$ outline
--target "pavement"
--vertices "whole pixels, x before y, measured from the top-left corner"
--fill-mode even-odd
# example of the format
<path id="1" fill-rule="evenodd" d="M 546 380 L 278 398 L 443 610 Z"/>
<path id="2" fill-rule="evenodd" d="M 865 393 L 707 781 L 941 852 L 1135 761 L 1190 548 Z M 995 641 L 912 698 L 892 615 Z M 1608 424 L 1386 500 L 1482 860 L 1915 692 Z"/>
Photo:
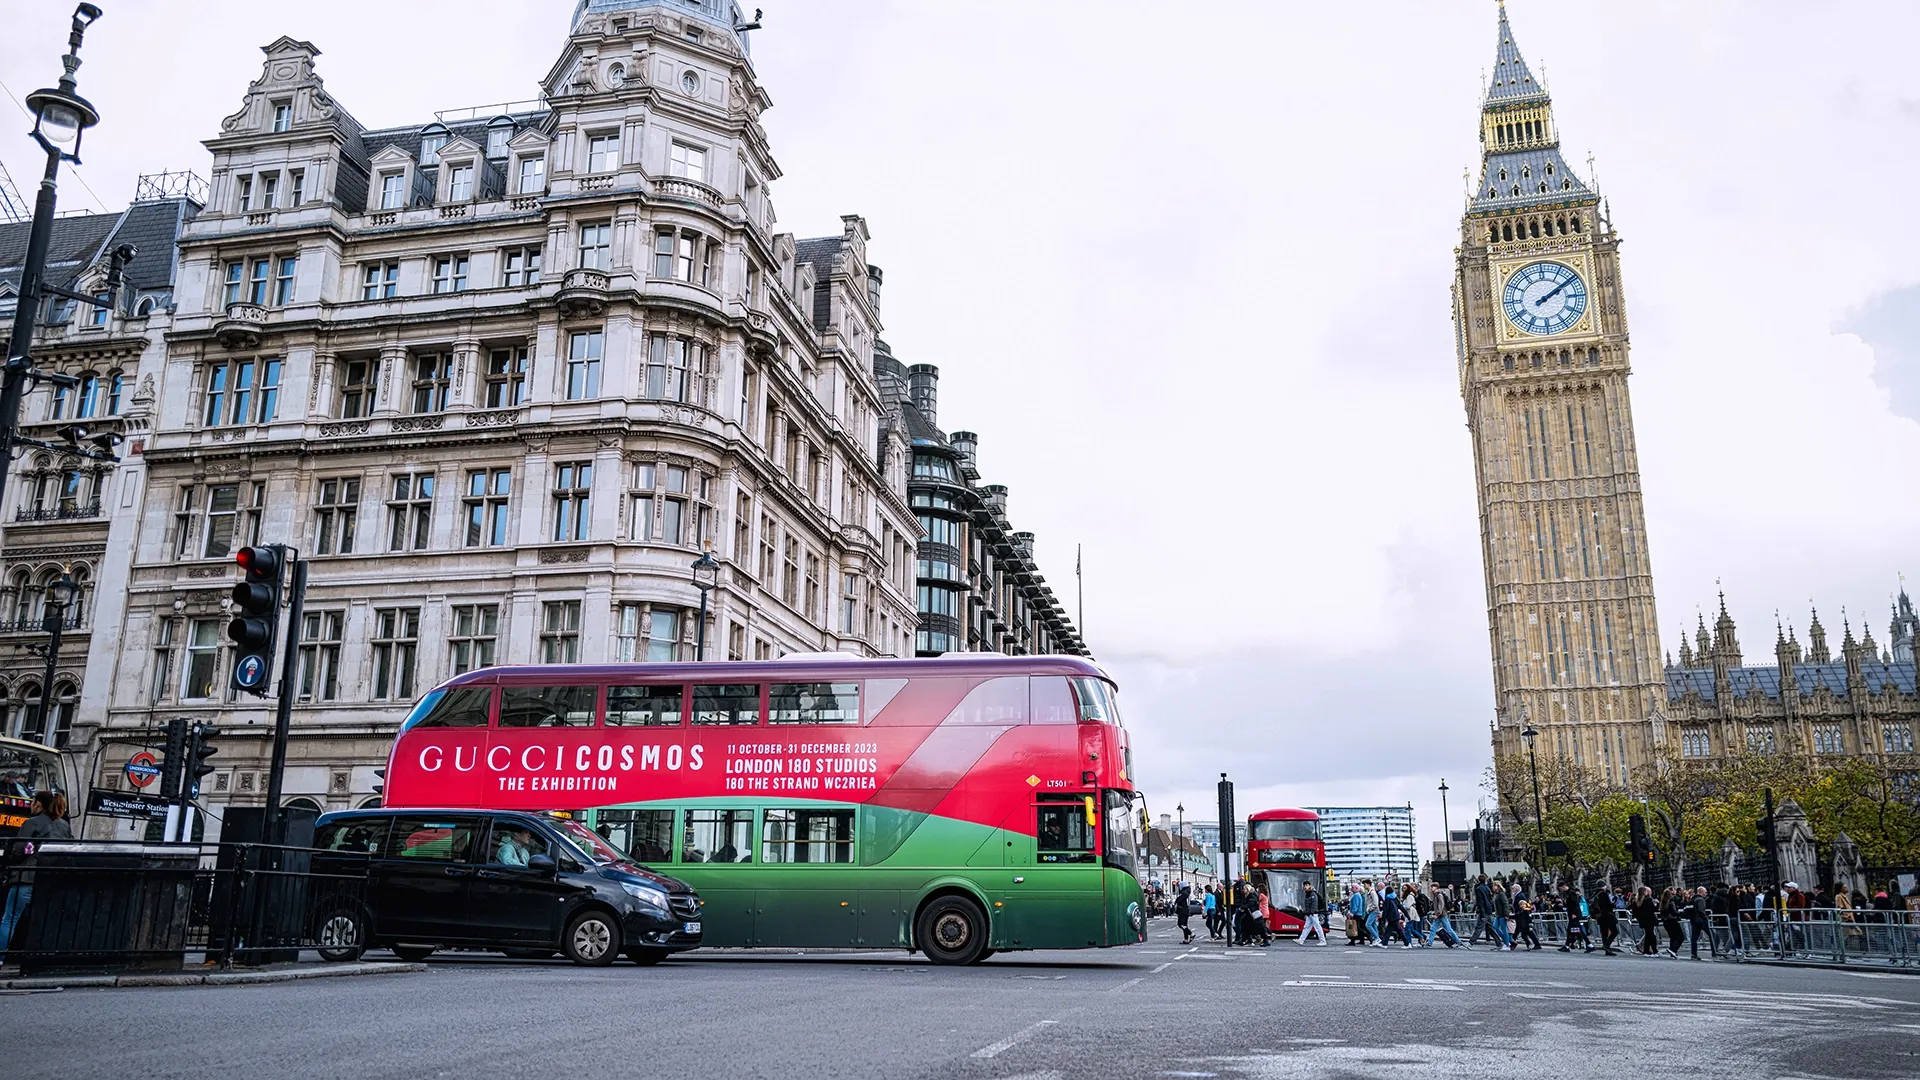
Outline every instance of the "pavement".
<path id="1" fill-rule="evenodd" d="M 475 954 L 436 954 L 419 974 L 233 986 L 88 990 L 0 999 L 0 1054 L 9 1080 L 100 1076 L 426 1078 L 542 1075 L 689 1078 L 896 1077 L 914 1080 L 1117 1080 L 1170 1077 L 1281 1078 L 1549 1077 L 1553 1080 L 1884 1078 L 1920 1076 L 1920 980 L 1907 975 L 1578 953 L 1375 949 L 1278 943 L 1267 949 L 1181 944 L 1173 927 L 1157 920 L 1147 944 L 1112 950 L 1002 954 L 969 969 L 938 968 L 904 952 L 778 954 L 693 952 L 648 969 L 625 963 L 601 970 Z"/>

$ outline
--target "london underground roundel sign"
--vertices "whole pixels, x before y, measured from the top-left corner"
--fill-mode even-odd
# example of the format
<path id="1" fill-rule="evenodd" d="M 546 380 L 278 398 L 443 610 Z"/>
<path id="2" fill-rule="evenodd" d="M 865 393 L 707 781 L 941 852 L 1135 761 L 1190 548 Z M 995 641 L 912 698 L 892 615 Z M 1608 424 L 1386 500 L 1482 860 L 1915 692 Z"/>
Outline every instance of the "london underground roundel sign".
<path id="1" fill-rule="evenodd" d="M 125 767 L 125 773 L 130 783 L 141 789 L 150 785 L 161 775 L 161 769 L 153 753 L 143 750 L 132 755 Z"/>
<path id="2" fill-rule="evenodd" d="M 235 669 L 234 678 L 237 685 L 243 688 L 250 689 L 260 686 L 266 678 L 267 664 L 263 657 L 256 655 L 242 656 Z"/>

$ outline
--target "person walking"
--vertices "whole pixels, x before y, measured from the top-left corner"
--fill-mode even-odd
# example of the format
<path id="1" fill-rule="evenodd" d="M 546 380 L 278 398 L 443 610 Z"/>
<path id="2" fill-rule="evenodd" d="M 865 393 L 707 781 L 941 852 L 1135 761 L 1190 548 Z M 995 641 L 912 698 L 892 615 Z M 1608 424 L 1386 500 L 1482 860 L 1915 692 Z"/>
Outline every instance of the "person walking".
<path id="1" fill-rule="evenodd" d="M 1367 937 L 1366 916 L 1366 905 L 1359 883 L 1349 884 L 1349 889 L 1346 906 L 1346 922 L 1350 946 L 1372 943 Z"/>
<path id="2" fill-rule="evenodd" d="M 1676 889 L 1670 886 L 1662 892 L 1659 902 L 1658 911 L 1660 922 L 1667 932 L 1669 943 L 1666 952 L 1672 958 L 1679 958 L 1679 949 L 1684 943 L 1682 915 Z"/>
<path id="3" fill-rule="evenodd" d="M 1613 946 L 1618 934 L 1618 918 L 1617 909 L 1610 889 L 1603 884 L 1592 902 L 1591 910 L 1600 928 L 1603 952 L 1608 956 L 1618 955 Z M 1592 951 L 1590 944 L 1588 951 Z"/>
<path id="4" fill-rule="evenodd" d="M 1637 950 L 1640 954 L 1650 956 L 1658 954 L 1659 907 L 1650 886 L 1641 886 L 1634 903 L 1633 912 L 1636 923 L 1641 927 L 1641 940 Z"/>
<path id="5" fill-rule="evenodd" d="M 1176 923 L 1183 937 L 1183 943 L 1191 943 L 1194 938 L 1189 924 L 1191 893 L 1190 884 L 1182 882 L 1179 887 L 1174 900 Z"/>
<path id="6" fill-rule="evenodd" d="M 1698 949 L 1703 937 L 1707 938 L 1711 957 L 1718 957 L 1718 945 L 1711 936 L 1711 921 L 1707 889 L 1703 886 L 1695 889 L 1690 900 L 1685 906 L 1689 925 L 1689 940 L 1692 960 L 1700 960 Z"/>
<path id="7" fill-rule="evenodd" d="M 1362 881 L 1361 897 L 1364 914 L 1364 927 L 1368 940 L 1369 947 L 1384 947 L 1381 938 L 1381 914 L 1380 893 L 1369 878 Z"/>
<path id="8" fill-rule="evenodd" d="M 1509 921 L 1512 915 L 1512 907 L 1508 891 L 1503 882 L 1491 888 L 1493 925 L 1501 947 L 1507 951 L 1514 951 L 1516 944 L 1510 932 Z"/>
<path id="9" fill-rule="evenodd" d="M 1321 918 L 1325 908 L 1324 900 L 1310 881 L 1303 884 L 1303 892 L 1301 905 L 1303 924 L 1297 943 L 1302 946 L 1306 945 L 1309 934 L 1317 937 L 1319 945 L 1324 946 L 1328 943 L 1321 922 Z"/>
<path id="10" fill-rule="evenodd" d="M 1510 904 L 1515 924 L 1514 945 L 1516 949 L 1524 943 L 1530 944 L 1531 950 L 1538 951 L 1542 946 L 1533 928 L 1534 903 L 1520 884 L 1514 884 L 1511 890 Z"/>
<path id="11" fill-rule="evenodd" d="M 38 841 L 73 839 L 71 828 L 67 820 L 67 801 L 64 794 L 44 789 L 33 796 L 34 814 L 19 827 L 9 844 L 7 863 L 13 868 L 14 883 L 4 898 L 4 907 L 0 909 L 0 963 L 4 963 L 6 951 L 16 929 L 22 924 L 33 894 L 34 873 L 31 868 L 36 859 L 34 853 Z"/>
<path id="12" fill-rule="evenodd" d="M 1383 885 L 1380 896 L 1380 918 L 1383 942 L 1388 948 L 1398 940 L 1403 948 L 1410 947 L 1403 941 L 1403 928 L 1404 918 L 1398 897 L 1393 887 L 1389 885 Z"/>
<path id="13" fill-rule="evenodd" d="M 1450 949 L 1460 946 L 1470 947 L 1460 940 L 1450 921 L 1452 902 L 1449 889 L 1435 884 L 1431 889 L 1432 916 L 1429 926 L 1429 940 L 1436 935 Z"/>
<path id="14" fill-rule="evenodd" d="M 1430 921 L 1432 906 L 1431 901 L 1426 892 L 1411 884 L 1405 888 L 1403 895 L 1403 906 L 1409 907 L 1413 911 L 1414 918 L 1410 937 L 1420 937 L 1422 947 L 1431 947 L 1431 933 Z"/>
<path id="15" fill-rule="evenodd" d="M 1256 886 L 1257 941 L 1261 947 L 1269 947 L 1272 939 L 1271 926 L 1271 901 L 1266 885 Z"/>
<path id="16" fill-rule="evenodd" d="M 1210 885 L 1205 888 L 1202 900 L 1204 924 L 1210 939 L 1218 938 L 1218 933 L 1215 926 L 1217 902 L 1214 886 Z"/>

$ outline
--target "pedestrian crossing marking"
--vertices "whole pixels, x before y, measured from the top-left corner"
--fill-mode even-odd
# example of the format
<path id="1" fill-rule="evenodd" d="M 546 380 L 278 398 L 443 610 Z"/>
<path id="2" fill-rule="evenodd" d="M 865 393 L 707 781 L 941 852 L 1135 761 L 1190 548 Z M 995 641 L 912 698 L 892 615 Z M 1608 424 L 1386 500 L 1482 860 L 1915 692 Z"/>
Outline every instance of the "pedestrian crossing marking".
<path id="1" fill-rule="evenodd" d="M 1282 985 L 1291 986 L 1334 987 L 1384 989 L 1416 991 L 1465 992 L 1463 987 L 1439 983 L 1430 983 L 1424 984 L 1400 982 L 1396 983 L 1335 980 L 1296 979 L 1283 981 Z"/>

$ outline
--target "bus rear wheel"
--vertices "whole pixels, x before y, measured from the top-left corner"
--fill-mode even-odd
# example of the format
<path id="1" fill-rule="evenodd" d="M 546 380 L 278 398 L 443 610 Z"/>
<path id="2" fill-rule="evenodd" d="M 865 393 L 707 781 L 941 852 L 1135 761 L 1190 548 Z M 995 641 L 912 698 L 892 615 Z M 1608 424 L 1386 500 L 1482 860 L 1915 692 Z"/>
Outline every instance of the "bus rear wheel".
<path id="1" fill-rule="evenodd" d="M 969 899 L 957 896 L 943 896 L 931 901 L 922 911 L 916 923 L 916 943 L 933 964 L 956 966 L 974 963 L 983 958 L 987 950 L 986 917 L 978 905 Z"/>

